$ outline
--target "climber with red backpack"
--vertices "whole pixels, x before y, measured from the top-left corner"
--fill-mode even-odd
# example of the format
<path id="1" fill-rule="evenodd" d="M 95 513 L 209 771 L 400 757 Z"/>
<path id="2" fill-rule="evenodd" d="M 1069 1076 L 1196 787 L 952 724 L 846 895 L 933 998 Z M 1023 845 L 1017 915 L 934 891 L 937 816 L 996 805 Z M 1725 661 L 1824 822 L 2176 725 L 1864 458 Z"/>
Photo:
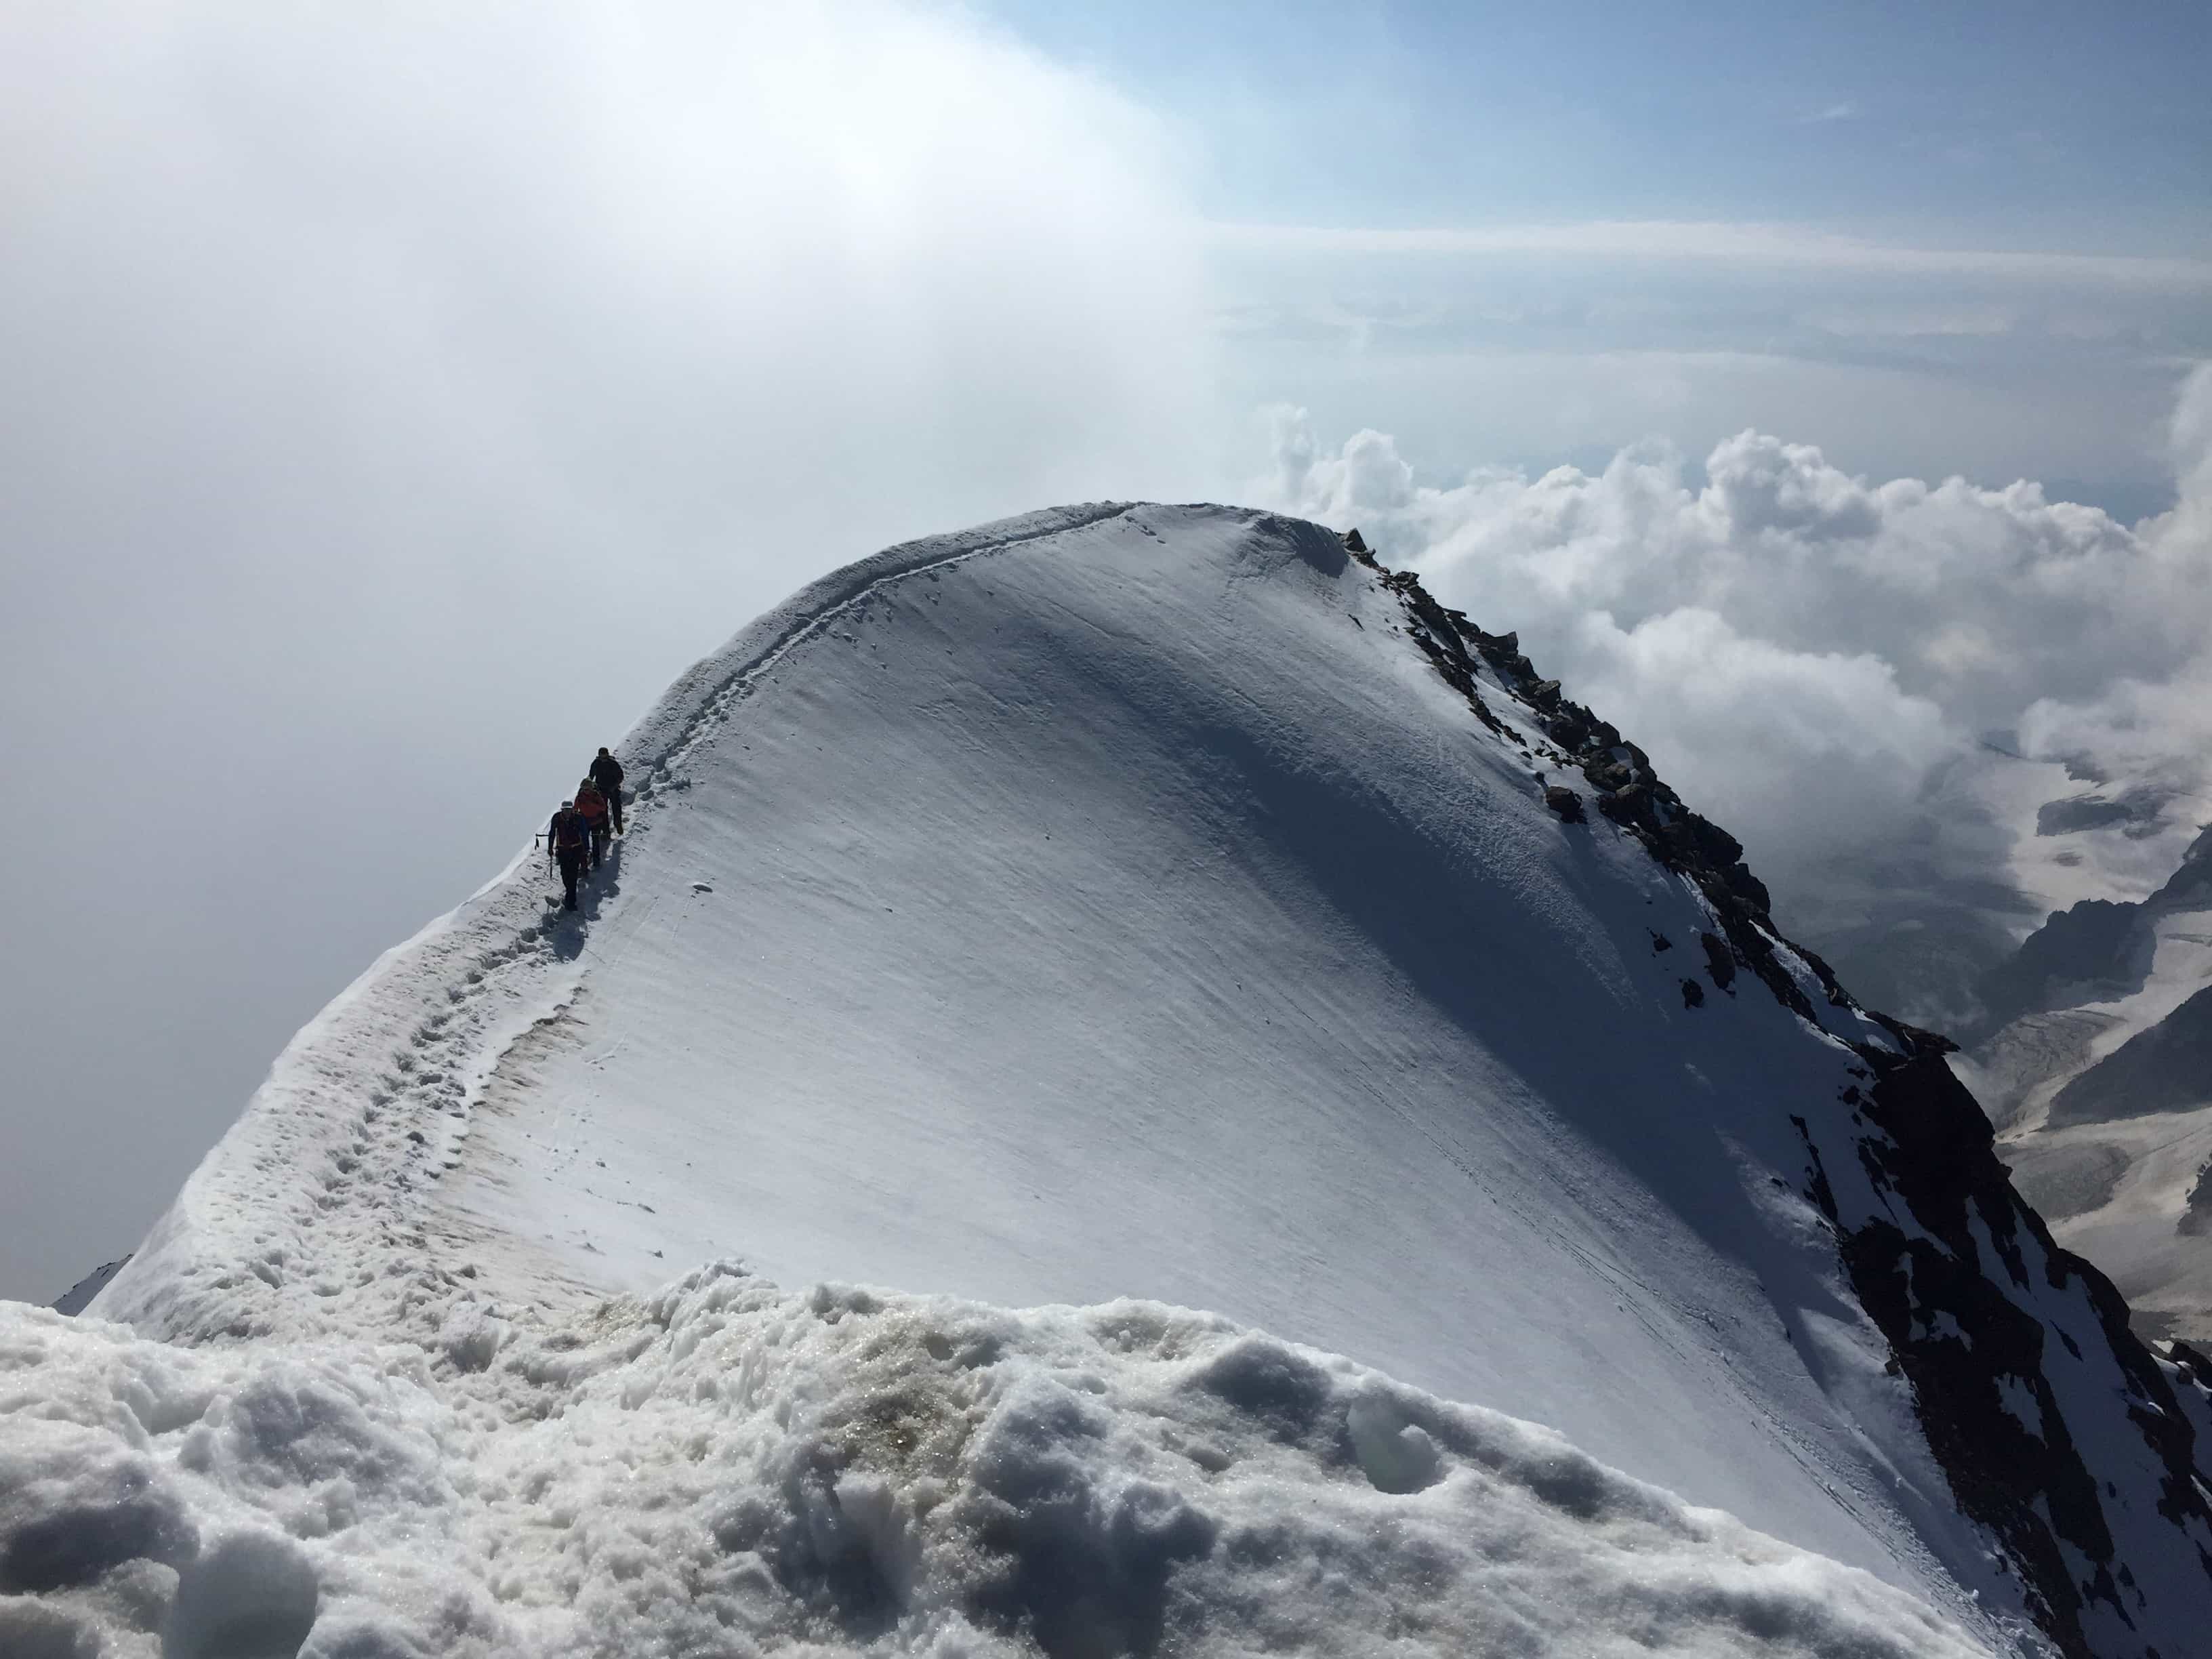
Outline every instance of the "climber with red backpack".
<path id="1" fill-rule="evenodd" d="M 589 854 L 592 835 L 590 827 L 573 800 L 564 800 L 550 822 L 546 834 L 548 848 L 562 879 L 565 890 L 564 908 L 571 911 L 577 908 L 577 886 Z"/>
<path id="2" fill-rule="evenodd" d="M 607 799 L 590 779 L 586 778 L 578 787 L 574 800 L 574 811 L 584 818 L 589 831 L 591 865 L 594 869 L 599 866 L 609 842 L 609 805 Z"/>

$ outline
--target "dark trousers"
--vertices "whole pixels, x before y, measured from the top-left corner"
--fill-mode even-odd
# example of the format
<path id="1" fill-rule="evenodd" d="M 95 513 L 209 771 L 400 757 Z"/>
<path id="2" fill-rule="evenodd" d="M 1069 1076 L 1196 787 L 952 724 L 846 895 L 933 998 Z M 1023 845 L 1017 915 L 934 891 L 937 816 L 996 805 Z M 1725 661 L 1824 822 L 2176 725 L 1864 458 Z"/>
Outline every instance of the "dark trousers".
<path id="1" fill-rule="evenodd" d="M 594 869 L 599 866 L 610 842 L 607 819 L 602 818 L 590 827 L 590 863 Z"/>
<path id="2" fill-rule="evenodd" d="M 590 781 L 605 799 L 609 815 L 608 821 L 613 835 L 623 834 L 623 801 L 622 790 L 619 785 L 609 785 L 595 773 L 591 775 Z"/>
<path id="3" fill-rule="evenodd" d="M 583 848 L 564 848 L 556 850 L 556 859 L 564 888 L 564 908 L 573 910 L 577 908 L 577 887 L 584 868 L 586 854 Z"/>

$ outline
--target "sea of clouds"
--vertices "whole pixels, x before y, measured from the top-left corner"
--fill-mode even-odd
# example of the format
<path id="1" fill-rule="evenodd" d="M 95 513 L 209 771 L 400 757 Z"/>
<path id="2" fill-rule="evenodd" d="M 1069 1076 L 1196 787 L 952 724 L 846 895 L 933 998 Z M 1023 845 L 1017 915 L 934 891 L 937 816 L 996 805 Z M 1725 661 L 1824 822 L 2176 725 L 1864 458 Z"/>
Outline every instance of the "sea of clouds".
<path id="1" fill-rule="evenodd" d="M 2201 366 L 2183 382 L 2170 432 L 2179 505 L 2132 526 L 2025 481 L 1991 489 L 1960 479 L 1869 481 L 1831 465 L 1820 449 L 1748 429 L 1719 441 L 1698 465 L 1664 444 L 1628 447 L 1598 471 L 1474 470 L 1455 483 L 1422 483 L 1389 434 L 1364 429 L 1331 449 L 1296 408 L 1273 411 L 1273 471 L 1255 487 L 1274 506 L 1363 531 L 1390 562 L 1417 568 L 1440 598 L 1493 629 L 1516 629 L 1538 666 L 1632 734 L 1686 798 L 1734 829 L 1777 890 L 1783 923 L 1837 953 L 1875 997 L 1939 1021 L 1971 1017 L 1972 974 L 2053 908 L 2085 896 L 2139 897 L 2165 878 L 2212 805 L 2212 374 Z M 2095 828 L 2038 835 L 2039 807 L 2092 795 Z"/>

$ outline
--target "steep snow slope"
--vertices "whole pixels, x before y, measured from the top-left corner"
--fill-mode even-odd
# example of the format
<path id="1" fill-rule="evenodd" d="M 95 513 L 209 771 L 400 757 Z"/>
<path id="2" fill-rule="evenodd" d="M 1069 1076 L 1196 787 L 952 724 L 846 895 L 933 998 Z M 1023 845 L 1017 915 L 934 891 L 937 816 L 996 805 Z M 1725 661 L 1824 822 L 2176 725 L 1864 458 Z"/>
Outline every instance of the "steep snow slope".
<path id="1" fill-rule="evenodd" d="M 2186 1652 L 2211 1547 L 2185 1410 L 2103 1285 L 2057 1253 L 2002 1185 L 1982 1121 L 1915 1035 L 1869 1018 L 1765 927 L 1764 897 L 1725 836 L 1682 811 L 1635 751 L 1487 637 L 1312 527 L 1227 510 L 1085 507 L 901 548 L 820 583 L 690 672 L 629 739 L 634 828 L 576 919 L 544 913 L 545 878 L 529 858 L 376 968 L 295 1040 L 260 1096 L 92 1310 L 174 1343 L 302 1355 L 324 1382 L 39 1328 L 18 1349 L 110 1376 L 143 1431 L 228 1504 L 261 1490 L 295 1540 L 327 1534 L 465 1607 L 417 1642 L 545 1601 L 544 1564 L 605 1594 L 605 1630 L 671 1631 L 623 1585 L 625 1550 L 738 1600 L 763 1632 L 1026 1630 L 1052 1654 L 1144 1650 L 1151 1634 L 1259 1642 L 1251 1607 L 1280 1595 L 1354 1649 L 1377 1627 L 1331 1583 L 1483 1577 L 1475 1471 L 1524 1469 L 1510 1425 L 1450 1414 L 1437 1395 L 1550 1425 L 1580 1449 L 1515 1487 L 1585 1545 L 1623 1506 L 1581 1453 L 1913 1591 L 1996 1645 L 2023 1607 L 2073 1652 Z M 1711 1651 L 1796 1639 L 1808 1651 L 1938 1650 L 1887 1601 L 1805 1567 L 1765 1627 L 1726 1596 L 1692 1633 Z M 1267 1328 L 1264 1340 L 1157 1307 L 1024 1316 L 837 1291 L 789 1297 L 726 1274 L 641 1302 L 690 1261 L 728 1255 L 793 1290 L 829 1279 L 1020 1305 L 1146 1297 Z M 1646 1602 L 1564 1589 L 1526 1621 L 1562 1645 L 1646 1639 Z M 374 1424 L 419 1413 L 427 1462 L 368 1450 L 314 1457 L 252 1423 Z M 821 1360 L 809 1400 L 849 1391 L 822 1327 L 895 1384 L 817 1433 L 767 1378 Z M 1425 1591 L 1409 1646 L 1512 1646 L 1492 1603 Z M 441 1517 L 472 1592 L 437 1589 L 404 1504 L 365 1500 L 370 1464 Z M 637 1489 L 559 1474 L 710 1458 L 744 1466 Z M 597 1504 L 631 1518 L 532 1556 L 533 1492 L 569 1530 Z M 276 1576 L 375 1595 L 295 1541 Z M 1427 1528 L 1370 1569 L 1346 1565 L 1343 1536 Z M 1303 1532 L 1291 1517 L 1349 1474 L 1365 1497 Z M 224 1570 L 189 1568 L 177 1595 L 233 1617 Z M 499 1428 L 574 1414 L 575 1431 L 520 1456 Z M 616 1638 L 529 1622 L 495 1636 L 540 1650 Z M 1054 1585 L 1092 1597 L 1105 1638 L 1088 1647 Z M 1284 1346 L 1285 1339 L 1382 1368 L 1395 1385 Z"/>

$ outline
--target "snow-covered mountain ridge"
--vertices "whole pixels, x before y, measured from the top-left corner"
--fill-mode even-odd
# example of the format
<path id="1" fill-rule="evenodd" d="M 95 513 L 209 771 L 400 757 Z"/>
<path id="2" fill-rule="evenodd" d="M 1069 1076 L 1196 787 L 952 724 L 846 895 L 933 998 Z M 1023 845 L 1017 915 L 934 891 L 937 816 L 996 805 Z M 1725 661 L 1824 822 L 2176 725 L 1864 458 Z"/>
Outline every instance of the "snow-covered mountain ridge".
<path id="1" fill-rule="evenodd" d="M 2041 1358 L 2046 1334 L 2011 1298 L 1990 1296 L 1989 1228 L 2013 1284 L 2027 1285 L 2027 1249 L 2039 1255 L 2038 1275 L 2057 1290 L 2077 1279 L 2100 1331 L 2146 1404 L 2170 1381 L 2197 1407 L 2203 1391 L 2193 1368 L 2160 1360 L 2129 1337 L 2127 1304 L 2100 1273 L 2057 1250 L 2045 1225 L 2011 1188 L 1986 1116 L 1942 1060 L 1955 1044 L 1875 1013 L 1893 1042 L 1853 1041 L 1868 1069 L 1842 1096 L 1881 1133 L 1861 1138 L 1856 1150 L 1880 1194 L 1901 1198 L 1916 1227 L 1900 1228 L 1896 1210 L 1844 1218 L 1811 1132 L 1795 1116 L 1814 1161 L 1808 1191 L 1838 1232 L 1854 1287 L 1914 1385 L 1915 1404 L 1962 1507 L 2006 1541 L 2035 1582 L 2068 1590 L 2067 1548 L 2112 1537 L 2096 1504 L 2095 1462 L 2069 1443 L 2062 1413 L 2041 1410 L 2042 1433 L 2014 1434 L 1989 1397 Z M 1728 939 L 1703 935 L 1715 983 L 1725 989 L 1736 962 L 1750 965 L 1777 998 L 1810 1024 L 1820 1023 L 1812 1000 L 1862 1012 L 1823 961 L 1772 931 L 1767 891 L 1741 862 L 1741 845 L 1686 807 L 1650 771 L 1647 756 L 1537 674 L 1511 635 L 1493 637 L 1431 599 L 1408 574 L 1384 578 L 1406 595 L 1418 640 L 1487 723 L 1495 725 L 1471 678 L 1464 640 L 1542 720 L 1543 731 L 1598 789 L 1600 811 L 1637 834 L 1659 861 L 1697 883 Z M 2212 994 L 2205 991 L 2130 1041 L 2138 1064 L 2119 1087 L 2142 1097 L 2127 1111 L 2195 1104 L 2207 1094 L 2205 1067 L 2141 1051 L 2161 1035 L 2173 1049 L 2202 1037 L 2169 1034 Z M 2199 1445 L 2188 1412 L 2154 1408 L 2134 1419 L 2167 1467 L 2163 1490 L 2172 1516 L 2205 1516 L 2212 1445 Z M 2212 833 L 2207 833 L 2166 887 L 2142 906 L 2077 906 L 2079 911 L 2132 911 L 2124 952 L 2139 959 L 2136 987 L 2149 974 L 2155 921 L 2212 904 Z M 2058 1079 L 2057 1109 L 2130 1053 L 2108 1042 L 2106 1060 Z M 2163 1060 L 2164 1095 L 2143 1086 L 2142 1074 Z M 2118 1583 L 2091 1581 L 2091 1595 L 2110 1595 Z M 2212 1184 L 2200 1170 L 2191 1200 Z M 2083 1553 L 2111 1563 L 2105 1548 Z"/>
<path id="2" fill-rule="evenodd" d="M 1864 1012 L 1778 934 L 1732 841 L 1681 807 L 1637 750 L 1487 635 L 1316 526 L 1221 508 L 1068 508 L 893 550 L 817 583 L 688 673 L 621 746 L 637 787 L 631 831 L 576 922 L 549 915 L 528 857 L 380 963 L 307 1030 L 83 1324 L 9 1310 L 0 1330 L 0 1632 L 211 1655 L 243 1628 L 284 1653 L 748 1652 L 809 1642 L 913 1652 L 1432 1651 L 1944 1652 L 2022 1649 L 2025 1615 L 2069 1653 L 2185 1654 L 2208 1593 L 2203 1394 L 2135 1345 L 2108 1285 L 2059 1251 L 2006 1186 L 1983 1120 L 1926 1038 Z"/>

